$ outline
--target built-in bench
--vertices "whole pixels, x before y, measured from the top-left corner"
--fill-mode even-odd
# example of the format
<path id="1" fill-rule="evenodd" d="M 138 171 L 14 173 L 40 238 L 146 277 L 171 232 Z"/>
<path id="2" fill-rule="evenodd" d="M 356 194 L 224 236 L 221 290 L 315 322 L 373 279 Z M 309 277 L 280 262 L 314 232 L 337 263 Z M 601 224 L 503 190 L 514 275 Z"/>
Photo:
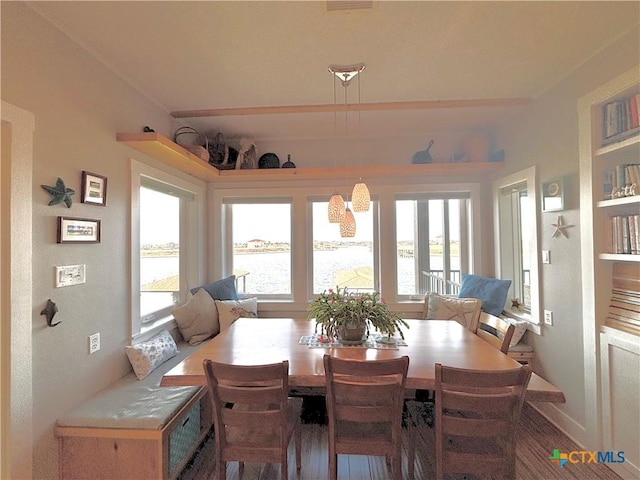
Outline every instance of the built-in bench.
<path id="1" fill-rule="evenodd" d="M 522 364 L 529 364 L 532 370 L 536 371 L 534 347 L 521 340 L 514 345 L 509 347 L 507 355 Z M 479 320 L 480 325 L 479 328 L 489 327 L 489 331 L 495 335 L 499 333 L 505 334 L 497 331 L 500 330 L 500 322 L 498 318 L 485 312 L 481 312 Z M 501 317 L 509 322 L 513 321 L 508 317 Z"/>
<path id="2" fill-rule="evenodd" d="M 161 376 L 197 348 L 184 343 L 179 343 L 180 353 L 164 363 L 141 381 L 132 372 L 101 391 L 56 421 L 55 432 L 59 442 L 59 479 L 173 479 L 177 477 L 212 427 L 212 413 L 206 387 L 160 387 Z"/>

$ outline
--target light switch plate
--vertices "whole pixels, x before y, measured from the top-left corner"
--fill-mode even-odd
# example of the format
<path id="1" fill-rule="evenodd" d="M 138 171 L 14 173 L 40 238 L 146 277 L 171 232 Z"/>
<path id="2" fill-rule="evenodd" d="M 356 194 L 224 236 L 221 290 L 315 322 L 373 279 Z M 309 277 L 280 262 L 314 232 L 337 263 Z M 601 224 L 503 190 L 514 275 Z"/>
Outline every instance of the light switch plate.
<path id="1" fill-rule="evenodd" d="M 81 265 L 59 266 L 55 266 L 56 288 L 57 288 L 86 283 L 86 264 L 79 264 Z"/>
<path id="2" fill-rule="evenodd" d="M 545 264 L 550 264 L 550 251 L 548 250 L 542 250 L 542 263 Z"/>

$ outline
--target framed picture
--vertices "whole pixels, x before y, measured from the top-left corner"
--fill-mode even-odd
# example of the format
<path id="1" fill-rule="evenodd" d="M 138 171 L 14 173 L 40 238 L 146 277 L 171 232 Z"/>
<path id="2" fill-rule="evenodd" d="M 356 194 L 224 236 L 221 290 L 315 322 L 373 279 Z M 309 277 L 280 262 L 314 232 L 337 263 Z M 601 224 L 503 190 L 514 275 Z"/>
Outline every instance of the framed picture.
<path id="1" fill-rule="evenodd" d="M 83 203 L 87 203 L 102 206 L 106 206 L 107 182 L 107 177 L 84 171 L 82 172 L 81 201 Z"/>
<path id="2" fill-rule="evenodd" d="M 92 219 L 67 217 L 58 216 L 57 243 L 99 243 L 101 232 L 101 221 Z"/>
<path id="3" fill-rule="evenodd" d="M 565 206 L 566 181 L 564 177 L 559 177 L 542 183 L 542 211 L 547 212 L 564 210 Z"/>

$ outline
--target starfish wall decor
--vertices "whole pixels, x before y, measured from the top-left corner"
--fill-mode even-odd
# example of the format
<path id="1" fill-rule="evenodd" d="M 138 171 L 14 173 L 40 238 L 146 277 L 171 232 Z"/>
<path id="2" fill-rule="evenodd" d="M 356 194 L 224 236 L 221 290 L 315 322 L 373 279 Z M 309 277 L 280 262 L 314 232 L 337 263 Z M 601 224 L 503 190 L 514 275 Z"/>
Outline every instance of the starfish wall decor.
<path id="1" fill-rule="evenodd" d="M 70 208 L 72 204 L 72 200 L 71 196 L 76 192 L 74 190 L 65 186 L 64 181 L 60 178 L 58 178 L 55 187 L 50 186 L 46 185 L 41 185 L 42 188 L 50 194 L 52 198 L 48 204 L 50 206 L 58 204 L 64 202 L 67 207 Z"/>
<path id="2" fill-rule="evenodd" d="M 558 215 L 556 222 L 551 224 L 555 228 L 552 234 L 552 238 L 558 237 L 561 235 L 565 237 L 565 238 L 569 238 L 566 229 L 575 226 L 573 225 L 565 224 L 561 215 Z"/>

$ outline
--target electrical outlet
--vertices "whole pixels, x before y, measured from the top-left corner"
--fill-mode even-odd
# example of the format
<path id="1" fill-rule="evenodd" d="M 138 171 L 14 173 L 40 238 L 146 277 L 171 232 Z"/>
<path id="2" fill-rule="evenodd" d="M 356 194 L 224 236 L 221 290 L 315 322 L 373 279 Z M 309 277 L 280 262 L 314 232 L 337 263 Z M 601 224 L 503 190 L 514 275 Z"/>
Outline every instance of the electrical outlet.
<path id="1" fill-rule="evenodd" d="M 544 323 L 549 326 L 552 326 L 553 324 L 553 312 L 549 310 L 544 310 Z"/>
<path id="2" fill-rule="evenodd" d="M 89 354 L 92 354 L 100 350 L 100 333 L 97 333 L 93 334 L 88 337 L 89 341 Z"/>

